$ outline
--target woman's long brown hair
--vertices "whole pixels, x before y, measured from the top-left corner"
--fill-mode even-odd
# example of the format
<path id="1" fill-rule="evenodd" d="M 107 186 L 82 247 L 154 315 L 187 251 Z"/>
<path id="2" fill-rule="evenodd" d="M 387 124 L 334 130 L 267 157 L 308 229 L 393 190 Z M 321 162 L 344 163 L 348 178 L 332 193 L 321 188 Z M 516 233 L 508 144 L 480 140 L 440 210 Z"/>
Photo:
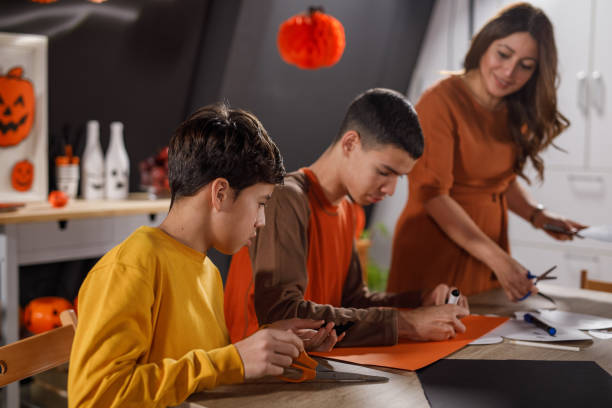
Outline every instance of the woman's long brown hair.
<path id="1" fill-rule="evenodd" d="M 552 24 L 542 10 L 527 3 L 515 3 L 504 8 L 485 25 L 473 38 L 464 62 L 465 72 L 479 68 L 481 58 L 493 41 L 510 35 L 517 32 L 528 32 L 534 39 L 538 45 L 539 56 L 536 70 L 526 84 L 518 91 L 505 97 L 508 110 L 508 119 L 512 137 L 517 147 L 517 158 L 513 168 L 515 172 L 529 182 L 524 172 L 524 166 L 529 158 L 537 173 L 539 180 L 543 180 L 544 164 L 539 154 L 545 148 L 552 144 L 554 139 L 569 125 L 569 120 L 558 111 L 556 93 L 558 82 L 557 64 L 558 60 Z"/>

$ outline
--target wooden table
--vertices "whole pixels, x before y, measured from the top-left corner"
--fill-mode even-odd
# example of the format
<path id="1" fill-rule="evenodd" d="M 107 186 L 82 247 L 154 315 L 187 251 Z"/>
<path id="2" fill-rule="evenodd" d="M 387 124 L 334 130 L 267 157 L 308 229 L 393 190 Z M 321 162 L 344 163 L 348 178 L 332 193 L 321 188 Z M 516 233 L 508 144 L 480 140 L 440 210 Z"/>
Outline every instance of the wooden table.
<path id="1" fill-rule="evenodd" d="M 293 408 L 326 406 L 331 407 L 429 407 L 416 373 L 408 371 L 373 367 L 366 367 L 329 360 L 330 364 L 338 371 L 347 371 L 368 374 L 389 376 L 389 383 L 369 384 L 310 383 L 294 384 L 279 382 L 243 384 L 219 387 L 213 390 L 193 395 L 188 401 L 181 405 L 182 408 L 221 408 L 243 406 L 259 408 L 289 407 Z M 507 342 L 491 345 L 468 346 L 452 354 L 448 358 L 461 359 L 578 360 L 595 361 L 612 375 L 612 340 L 594 339 L 564 343 L 579 346 L 583 349 L 578 352 L 547 349 L 513 345 Z M 540 282 L 539 287 L 545 293 L 551 295 L 557 302 L 557 309 L 597 315 L 612 318 L 612 294 L 576 289 L 569 289 Z M 508 302 L 500 289 L 474 296 L 469 299 L 472 313 L 484 314 L 491 313 L 510 316 L 514 311 L 551 307 L 551 303 L 539 297 L 530 297 L 525 302 L 516 303 Z"/>
<path id="2" fill-rule="evenodd" d="M 26 265 L 96 257 L 101 256 L 124 239 L 132 230 L 141 225 L 157 225 L 161 220 L 156 216 L 167 213 L 170 199 L 148 200 L 145 194 L 132 194 L 127 200 L 96 200 L 92 201 L 72 200 L 63 208 L 53 208 L 48 202 L 31 202 L 13 212 L 0 212 L 0 309 L 2 313 L 1 326 L 2 344 L 7 344 L 18 340 L 19 332 L 18 310 L 19 304 L 19 266 Z M 7 385 L 4 399 L 6 407 L 19 407 L 18 383 Z"/>

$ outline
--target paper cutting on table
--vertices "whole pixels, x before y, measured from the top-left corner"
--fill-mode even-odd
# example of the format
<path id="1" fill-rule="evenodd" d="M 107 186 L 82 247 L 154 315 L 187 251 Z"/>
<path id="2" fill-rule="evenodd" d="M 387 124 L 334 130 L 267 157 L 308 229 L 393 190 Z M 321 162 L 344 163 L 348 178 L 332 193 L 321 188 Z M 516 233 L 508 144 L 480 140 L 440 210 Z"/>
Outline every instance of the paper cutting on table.
<path id="1" fill-rule="evenodd" d="M 449 355 L 489 332 L 506 321 L 508 317 L 494 317 L 470 315 L 460 320 L 466 325 L 466 332 L 457 335 L 454 339 L 436 342 L 402 342 L 393 346 L 336 348 L 330 352 L 322 353 L 310 353 L 322 357 L 366 365 L 373 365 L 408 370 L 417 370 Z"/>

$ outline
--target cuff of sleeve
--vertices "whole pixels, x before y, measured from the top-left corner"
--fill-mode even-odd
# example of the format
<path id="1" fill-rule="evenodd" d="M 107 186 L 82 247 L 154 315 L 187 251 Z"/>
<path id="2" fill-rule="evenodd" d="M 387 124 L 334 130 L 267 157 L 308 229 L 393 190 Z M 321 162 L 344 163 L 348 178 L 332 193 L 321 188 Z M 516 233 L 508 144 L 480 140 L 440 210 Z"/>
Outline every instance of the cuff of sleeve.
<path id="1" fill-rule="evenodd" d="M 389 316 L 385 316 L 386 319 L 388 319 L 390 328 L 389 335 L 388 343 L 386 342 L 389 345 L 394 345 L 398 343 L 399 337 L 398 316 L 399 310 L 391 308 L 386 310 L 388 310 Z"/>
<path id="2" fill-rule="evenodd" d="M 241 358 L 236 348 L 232 343 L 231 345 L 209 351 L 208 354 L 214 365 L 218 373 L 217 381 L 218 385 L 240 383 L 244 381 L 244 366 Z"/>

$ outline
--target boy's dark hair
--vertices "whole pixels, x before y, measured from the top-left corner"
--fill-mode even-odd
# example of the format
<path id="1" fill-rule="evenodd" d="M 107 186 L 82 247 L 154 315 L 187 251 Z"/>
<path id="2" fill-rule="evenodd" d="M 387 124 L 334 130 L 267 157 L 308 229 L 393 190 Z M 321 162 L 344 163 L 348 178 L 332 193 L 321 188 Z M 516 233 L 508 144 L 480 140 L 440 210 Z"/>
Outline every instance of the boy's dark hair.
<path id="1" fill-rule="evenodd" d="M 176 129 L 169 143 L 168 176 L 172 196 L 171 204 L 182 197 L 192 196 L 204 186 L 217 178 L 225 178 L 236 193 L 234 198 L 237 198 L 241 190 L 260 182 L 275 184 L 282 184 L 285 173 L 282 158 L 276 145 L 270 138 L 259 120 L 252 113 L 239 109 L 232 109 L 223 103 L 201 107 Z"/>
<path id="2" fill-rule="evenodd" d="M 374 88 L 366 91 L 355 98 L 348 108 L 339 133 L 334 141 L 334 144 L 340 140 L 343 134 L 350 130 L 354 130 L 359 133 L 363 147 L 367 149 L 383 145 L 393 145 L 406 151 L 414 159 L 420 158 L 423 153 L 424 145 L 424 139 L 417 115 L 412 105 L 404 95 L 393 90 L 382 88 Z"/>

